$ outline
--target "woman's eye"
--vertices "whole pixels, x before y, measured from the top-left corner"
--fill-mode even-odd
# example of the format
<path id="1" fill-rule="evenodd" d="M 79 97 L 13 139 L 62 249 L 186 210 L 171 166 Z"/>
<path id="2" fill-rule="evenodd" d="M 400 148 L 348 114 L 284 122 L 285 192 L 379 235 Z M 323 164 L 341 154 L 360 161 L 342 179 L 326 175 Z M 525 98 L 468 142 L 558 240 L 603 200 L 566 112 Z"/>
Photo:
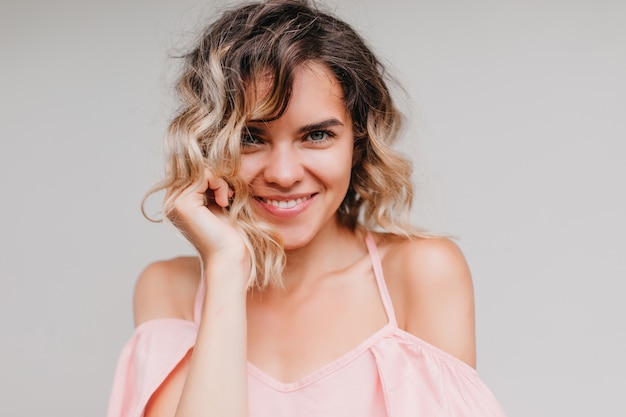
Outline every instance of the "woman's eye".
<path id="1" fill-rule="evenodd" d="M 251 134 L 248 134 L 244 133 L 241 138 L 241 144 L 245 146 L 256 145 L 262 143 L 261 139 Z"/>
<path id="2" fill-rule="evenodd" d="M 308 136 L 310 140 L 315 142 L 322 141 L 328 138 L 329 134 L 327 132 L 323 131 L 316 131 L 309 133 L 309 135 Z"/>

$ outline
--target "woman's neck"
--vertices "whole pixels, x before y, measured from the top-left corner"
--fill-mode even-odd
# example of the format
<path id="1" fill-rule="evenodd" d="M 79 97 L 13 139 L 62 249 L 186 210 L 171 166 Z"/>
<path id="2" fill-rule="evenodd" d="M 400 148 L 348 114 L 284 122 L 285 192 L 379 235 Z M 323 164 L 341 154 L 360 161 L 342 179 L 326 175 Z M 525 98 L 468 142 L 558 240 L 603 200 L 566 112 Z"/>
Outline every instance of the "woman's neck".
<path id="1" fill-rule="evenodd" d="M 316 235 L 313 240 L 303 247 L 286 252 L 287 262 L 283 275 L 285 286 L 288 291 L 304 286 L 311 285 L 321 277 L 333 272 L 340 271 L 352 265 L 364 255 L 367 251 L 362 233 L 352 231 L 343 226 L 337 224 L 332 227 L 325 228 Z"/>

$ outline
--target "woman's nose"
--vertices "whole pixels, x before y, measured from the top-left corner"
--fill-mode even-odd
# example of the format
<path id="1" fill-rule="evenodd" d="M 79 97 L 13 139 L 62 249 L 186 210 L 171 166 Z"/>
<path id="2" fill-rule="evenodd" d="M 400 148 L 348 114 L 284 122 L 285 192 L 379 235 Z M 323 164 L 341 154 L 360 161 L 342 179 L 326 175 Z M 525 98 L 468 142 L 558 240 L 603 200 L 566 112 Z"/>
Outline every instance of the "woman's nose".
<path id="1" fill-rule="evenodd" d="M 266 182 L 275 184 L 281 187 L 289 187 L 303 179 L 304 169 L 301 163 L 300 156 L 291 143 L 281 143 L 271 149 L 264 173 L 264 178 Z"/>

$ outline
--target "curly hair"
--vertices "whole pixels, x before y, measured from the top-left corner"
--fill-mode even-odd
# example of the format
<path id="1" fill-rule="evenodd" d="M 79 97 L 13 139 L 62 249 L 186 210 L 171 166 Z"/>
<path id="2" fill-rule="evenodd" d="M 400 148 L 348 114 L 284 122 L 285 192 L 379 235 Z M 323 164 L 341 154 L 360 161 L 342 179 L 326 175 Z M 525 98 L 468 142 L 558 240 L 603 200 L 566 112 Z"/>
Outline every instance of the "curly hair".
<path id="1" fill-rule="evenodd" d="M 207 27 L 194 48 L 184 56 L 184 67 L 176 86 L 182 105 L 169 126 L 166 143 L 167 163 L 166 177 L 147 194 L 166 189 L 170 190 L 162 208 L 165 215 L 171 212 L 175 199 L 200 176 L 206 166 L 225 179 L 235 193 L 227 211 L 232 222 L 240 231 L 252 256 L 252 269 L 248 286 L 262 289 L 269 285 L 281 285 L 285 256 L 280 237 L 268 226 L 255 219 L 250 210 L 248 184 L 239 176 L 242 132 L 249 120 L 276 120 L 288 106 L 295 71 L 306 63 L 321 63 L 336 77 L 343 91 L 343 100 L 353 123 L 354 145 L 354 160 L 349 188 L 336 214 L 340 224 L 352 230 L 374 230 L 409 237 L 419 232 L 410 224 L 409 216 L 413 195 L 410 161 L 391 148 L 400 128 L 401 116 L 393 103 L 386 81 L 388 77 L 383 66 L 363 40 L 348 24 L 322 11 L 306 0 L 270 0 L 244 5 L 226 12 Z M 270 78 L 269 93 L 256 97 L 257 81 Z"/>

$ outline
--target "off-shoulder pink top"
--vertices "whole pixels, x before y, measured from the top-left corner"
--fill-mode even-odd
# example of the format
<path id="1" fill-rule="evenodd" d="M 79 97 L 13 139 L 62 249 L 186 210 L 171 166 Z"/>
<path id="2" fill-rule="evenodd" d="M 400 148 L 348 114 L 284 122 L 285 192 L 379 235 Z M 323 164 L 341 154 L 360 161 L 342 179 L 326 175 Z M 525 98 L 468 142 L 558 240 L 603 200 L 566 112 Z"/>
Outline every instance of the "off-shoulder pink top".
<path id="1" fill-rule="evenodd" d="M 366 241 L 378 287 L 388 319 L 387 324 L 352 350 L 294 383 L 279 382 L 253 365 L 248 363 L 249 417 L 348 417 L 504 417 L 504 413 L 495 398 L 479 378 L 475 370 L 463 362 L 398 327 L 383 275 L 379 254 L 372 235 L 368 235 Z M 143 417 L 145 407 L 152 394 L 194 345 L 204 292 L 201 284 L 196 298 L 194 322 L 180 319 L 156 319 L 140 324 L 121 352 L 115 376 L 107 417 Z"/>

